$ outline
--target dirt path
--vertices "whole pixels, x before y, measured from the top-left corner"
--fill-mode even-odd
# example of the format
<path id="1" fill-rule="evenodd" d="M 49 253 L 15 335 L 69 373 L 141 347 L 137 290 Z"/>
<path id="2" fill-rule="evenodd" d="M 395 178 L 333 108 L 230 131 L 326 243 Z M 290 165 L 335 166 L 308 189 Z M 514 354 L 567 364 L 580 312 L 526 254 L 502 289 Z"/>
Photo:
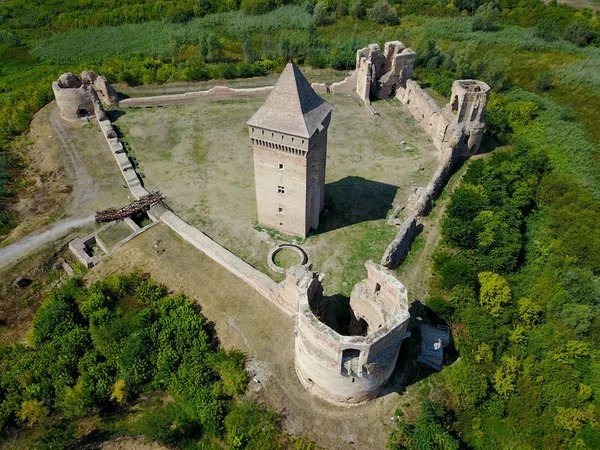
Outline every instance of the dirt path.
<path id="1" fill-rule="evenodd" d="M 442 194 L 435 204 L 434 210 L 427 216 L 422 219 L 423 231 L 420 236 L 425 241 L 424 245 L 414 256 L 410 262 L 403 266 L 398 271 L 398 277 L 407 288 L 410 294 L 410 302 L 417 300 L 425 302 L 427 296 L 429 281 L 432 273 L 431 268 L 431 259 L 442 238 L 440 227 L 440 223 L 445 213 L 446 208 L 450 198 L 450 194 L 458 185 L 469 163 L 462 166 L 451 178 L 445 187 Z"/>
<path id="2" fill-rule="evenodd" d="M 100 131 L 92 124 L 75 124 L 63 121 L 54 101 L 42 110 L 34 120 L 39 121 L 33 124 L 28 136 L 33 142 L 32 147 L 24 150 L 32 152 L 25 154 L 30 158 L 34 176 L 39 172 L 36 189 L 26 192 L 20 201 L 24 206 L 16 209 L 23 221 L 3 240 L 4 246 L 0 248 L 0 267 L 24 257 L 32 250 L 66 236 L 71 230 L 94 223 L 93 215 L 96 211 L 124 205 L 130 202 L 127 195 L 129 191 L 123 187 L 123 179 Z M 42 161 L 45 149 L 51 152 L 53 161 L 52 172 L 60 175 L 51 178 L 43 172 L 48 172 L 48 161 Z"/>
<path id="3" fill-rule="evenodd" d="M 49 115 L 49 120 L 53 130 L 58 138 L 65 153 L 70 163 L 68 169 L 71 173 L 71 179 L 73 184 L 73 188 L 69 210 L 78 210 L 84 208 L 86 204 L 90 202 L 96 194 L 97 190 L 93 179 L 85 168 L 85 164 L 68 135 L 64 122 L 59 113 L 58 108 L 54 108 Z"/>
<path id="4" fill-rule="evenodd" d="M 36 232 L 17 242 L 0 249 L 0 267 L 26 255 L 31 251 L 43 245 L 54 241 L 62 237 L 72 230 L 79 227 L 90 224 L 94 222 L 94 216 L 87 216 L 89 217 L 70 218 L 55 223 L 45 230 Z"/>

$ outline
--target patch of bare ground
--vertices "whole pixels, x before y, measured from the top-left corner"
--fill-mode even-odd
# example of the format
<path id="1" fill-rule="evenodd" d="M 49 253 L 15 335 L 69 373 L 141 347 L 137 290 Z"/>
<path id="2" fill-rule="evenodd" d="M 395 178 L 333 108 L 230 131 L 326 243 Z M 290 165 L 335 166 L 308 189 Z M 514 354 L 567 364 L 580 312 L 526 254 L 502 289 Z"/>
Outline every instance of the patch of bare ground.
<path id="1" fill-rule="evenodd" d="M 266 260 L 269 249 L 277 239 L 271 231 L 257 228 L 252 153 L 246 122 L 265 100 L 261 98 L 243 100 L 221 101 L 201 101 L 158 108 L 128 108 L 116 121 L 138 162 L 149 190 L 160 190 L 167 195 L 167 202 L 178 215 L 257 268 L 275 278 L 267 267 Z M 406 202 L 411 191 L 417 186 L 425 186 L 437 166 L 439 153 L 410 114 L 395 100 L 377 102 L 374 107 L 381 114 L 374 117 L 354 95 L 323 95 L 335 105 L 329 133 L 325 195 L 325 205 L 319 229 L 302 243 L 316 269 L 327 274 L 323 285 L 329 295 L 339 293 L 349 295 L 352 286 L 367 275 L 363 264 L 369 259 L 378 260 L 397 231 L 395 226 L 386 224 L 386 217 L 394 204 Z"/>
<path id="2" fill-rule="evenodd" d="M 88 273 L 89 282 L 117 272 L 124 273 L 137 269 L 148 273 L 159 282 L 164 284 L 173 292 L 183 292 L 201 306 L 202 312 L 213 325 L 221 347 L 228 349 L 236 348 L 246 353 L 254 380 L 250 382 L 247 396 L 269 406 L 282 413 L 284 429 L 291 434 L 303 434 L 321 446 L 330 449 L 383 449 L 387 435 L 386 424 L 389 424 L 394 411 L 401 402 L 395 384 L 387 387 L 384 395 L 362 406 L 352 407 L 333 406 L 307 392 L 297 379 L 294 368 L 294 321 L 233 275 L 181 239 L 164 225 L 157 225 L 114 252 Z M 153 247 L 153 242 L 159 241 L 159 253 Z"/>
<path id="3" fill-rule="evenodd" d="M 99 449 L 104 450 L 168 450 L 168 448 L 156 442 L 149 442 L 142 437 L 138 436 L 123 436 L 103 443 L 98 446 Z"/>
<path id="4" fill-rule="evenodd" d="M 96 122 L 70 123 L 60 117 L 56 103 L 52 102 L 36 114 L 27 133 L 17 141 L 16 149 L 27 164 L 23 177 L 27 185 L 20 193 L 12 209 L 17 213 L 19 224 L 0 240 L 1 244 L 8 252 L 7 246 L 22 241 L 26 236 L 34 240 L 16 253 L 10 249 L 10 259 L 19 259 L 38 246 L 71 233 L 73 228 L 99 210 L 122 206 L 130 202 L 122 176 L 106 142 Z M 47 239 L 32 238 L 33 233 L 41 234 L 48 231 Z M 60 224 L 55 221 L 67 219 L 82 219 Z M 3 265 L 5 258 L 0 258 Z"/>

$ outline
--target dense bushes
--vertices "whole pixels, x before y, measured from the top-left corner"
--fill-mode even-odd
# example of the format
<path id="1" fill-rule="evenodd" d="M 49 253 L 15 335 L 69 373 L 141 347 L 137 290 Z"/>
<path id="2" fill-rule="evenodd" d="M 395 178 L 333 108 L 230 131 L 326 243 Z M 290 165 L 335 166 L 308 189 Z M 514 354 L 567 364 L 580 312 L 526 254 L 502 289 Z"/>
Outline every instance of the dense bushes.
<path id="1" fill-rule="evenodd" d="M 460 441 L 455 436 L 451 429 L 452 414 L 443 407 L 431 401 L 427 400 L 422 403 L 420 411 L 414 425 L 410 425 L 403 421 L 398 420 L 395 427 L 390 434 L 387 445 L 390 450 L 412 450 L 431 449 L 458 450 L 460 447 Z M 399 413 L 395 417 L 400 418 Z"/>
<path id="2" fill-rule="evenodd" d="M 378 0 L 373 6 L 373 7 L 366 10 L 367 16 L 375 21 L 380 24 L 389 25 L 393 26 L 399 24 L 399 20 L 397 12 L 393 6 L 389 4 L 388 0 Z"/>
<path id="3" fill-rule="evenodd" d="M 248 445 L 251 437 L 261 435 L 265 444 L 260 448 L 278 448 L 280 434 L 276 417 L 255 406 L 232 401 L 245 391 L 247 380 L 241 353 L 217 351 L 205 328 L 205 319 L 195 311 L 193 303 L 182 295 L 167 296 L 165 288 L 135 273 L 127 276 L 114 275 L 87 288 L 72 281 L 49 293 L 35 316 L 29 336 L 30 348 L 19 344 L 3 345 L 0 350 L 0 426 L 5 429 L 26 423 L 30 425 L 44 421 L 49 414 L 59 414 L 66 417 L 82 417 L 97 409 L 110 407 L 111 403 L 124 405 L 138 397 L 142 393 L 157 389 L 168 390 L 177 402 L 151 411 L 137 421 L 133 431 L 147 433 L 149 438 L 171 443 L 179 440 L 225 437 L 227 441 L 236 440 L 230 436 L 246 436 L 234 448 L 256 448 Z M 251 410 L 252 418 L 242 417 Z"/>
<path id="4" fill-rule="evenodd" d="M 496 27 L 499 11 L 492 2 L 487 2 L 489 3 L 485 3 L 479 7 L 473 17 L 473 22 L 472 27 L 473 31 L 492 31 Z"/>
<path id="5" fill-rule="evenodd" d="M 447 210 L 447 214 L 442 223 L 442 230 L 449 242 L 474 256 L 478 269 L 485 271 L 504 272 L 514 270 L 517 266 L 523 243 L 522 230 L 524 217 L 530 209 L 535 197 L 539 180 L 546 169 L 546 162 L 544 156 L 530 153 L 528 148 L 518 148 L 510 153 L 495 153 L 487 164 L 481 160 L 474 162 L 465 176 L 462 184 L 454 193 Z"/>
<path id="6" fill-rule="evenodd" d="M 600 391 L 600 379 L 593 371 L 599 364 L 595 343 L 600 336 L 600 290 L 597 283 L 600 234 L 594 224 L 599 220 L 600 204 L 570 176 L 557 173 L 550 161 L 562 162 L 556 155 L 547 159 L 544 150 L 567 145 L 552 141 L 554 134 L 543 131 L 557 126 L 561 119 L 551 111 L 554 106 L 517 90 L 511 90 L 507 95 L 493 95 L 488 106 L 488 132 L 513 145 L 510 150 L 497 151 L 489 157 L 471 162 L 461 184 L 452 195 L 441 226 L 445 242 L 434 258 L 434 281 L 427 305 L 442 318 L 452 323 L 455 344 L 461 360 L 443 371 L 442 377 L 448 400 L 456 414 L 455 430 L 466 441 L 463 445 L 479 449 L 512 447 L 526 441 L 533 448 L 571 448 L 578 445 L 590 448 L 598 447 L 597 428 L 600 423 L 600 409 L 595 399 Z"/>

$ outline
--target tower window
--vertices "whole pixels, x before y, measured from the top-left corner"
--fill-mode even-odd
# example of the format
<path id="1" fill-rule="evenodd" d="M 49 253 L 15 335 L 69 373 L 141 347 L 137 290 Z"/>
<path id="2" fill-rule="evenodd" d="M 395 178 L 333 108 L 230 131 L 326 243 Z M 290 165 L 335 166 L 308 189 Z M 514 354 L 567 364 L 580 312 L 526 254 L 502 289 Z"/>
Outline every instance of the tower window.
<path id="1" fill-rule="evenodd" d="M 283 186 L 278 186 L 278 194 L 285 194 L 285 187 Z"/>
<path id="2" fill-rule="evenodd" d="M 278 210 L 279 213 L 282 214 L 284 213 L 284 209 L 283 207 L 279 207 Z"/>
<path id="3" fill-rule="evenodd" d="M 283 163 L 279 163 L 278 166 L 279 169 L 282 170 L 284 169 L 284 165 Z"/>

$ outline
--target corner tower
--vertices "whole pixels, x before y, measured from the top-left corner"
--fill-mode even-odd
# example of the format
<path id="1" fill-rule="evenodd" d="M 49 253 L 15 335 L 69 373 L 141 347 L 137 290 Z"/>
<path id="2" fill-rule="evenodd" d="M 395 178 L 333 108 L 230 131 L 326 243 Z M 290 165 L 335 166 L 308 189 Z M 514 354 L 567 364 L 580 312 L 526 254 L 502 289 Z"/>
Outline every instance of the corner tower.
<path id="1" fill-rule="evenodd" d="M 318 96 L 301 72 L 293 62 L 289 62 L 280 76 L 274 88 L 263 105 L 248 121 L 249 133 L 253 146 L 255 185 L 257 202 L 258 220 L 261 225 L 273 228 L 290 235 L 305 237 L 311 229 L 317 229 L 319 222 L 319 216 L 324 204 L 324 193 L 327 143 L 327 133 L 333 106 Z"/>

